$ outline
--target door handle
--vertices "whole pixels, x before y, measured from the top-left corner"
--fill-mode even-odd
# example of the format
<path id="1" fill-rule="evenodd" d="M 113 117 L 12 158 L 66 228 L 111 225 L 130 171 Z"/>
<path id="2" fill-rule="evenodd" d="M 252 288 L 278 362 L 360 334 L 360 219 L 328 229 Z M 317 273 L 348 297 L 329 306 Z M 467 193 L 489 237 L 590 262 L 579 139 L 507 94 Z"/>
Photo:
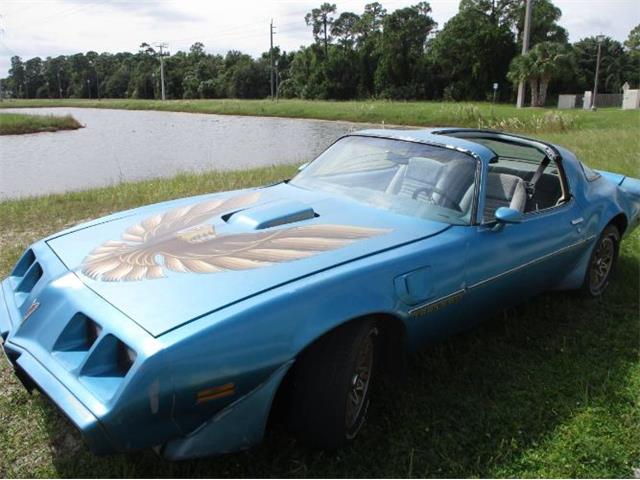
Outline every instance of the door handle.
<path id="1" fill-rule="evenodd" d="M 583 222 L 585 220 L 581 217 L 574 219 L 571 222 L 572 225 L 577 225 Z"/>

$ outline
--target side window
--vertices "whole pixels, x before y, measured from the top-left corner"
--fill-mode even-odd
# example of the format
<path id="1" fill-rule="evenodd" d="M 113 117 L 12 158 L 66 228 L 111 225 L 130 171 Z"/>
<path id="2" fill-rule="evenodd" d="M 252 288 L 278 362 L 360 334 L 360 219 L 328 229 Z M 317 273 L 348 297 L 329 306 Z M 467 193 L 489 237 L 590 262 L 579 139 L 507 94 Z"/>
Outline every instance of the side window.
<path id="1" fill-rule="evenodd" d="M 565 197 L 563 189 L 563 182 L 561 176 L 561 170 L 555 161 L 551 161 L 545 169 L 533 188 L 533 193 L 528 200 L 527 205 L 527 212 L 533 212 L 548 209 L 560 205 Z"/>
<path id="2" fill-rule="evenodd" d="M 497 161 L 489 165 L 485 199 L 484 223 L 495 220 L 495 211 L 501 207 L 509 207 L 526 214 L 540 211 L 560 205 L 565 197 L 561 170 L 555 161 L 550 161 L 543 170 L 540 170 L 543 161 L 525 160 L 498 156 Z"/>

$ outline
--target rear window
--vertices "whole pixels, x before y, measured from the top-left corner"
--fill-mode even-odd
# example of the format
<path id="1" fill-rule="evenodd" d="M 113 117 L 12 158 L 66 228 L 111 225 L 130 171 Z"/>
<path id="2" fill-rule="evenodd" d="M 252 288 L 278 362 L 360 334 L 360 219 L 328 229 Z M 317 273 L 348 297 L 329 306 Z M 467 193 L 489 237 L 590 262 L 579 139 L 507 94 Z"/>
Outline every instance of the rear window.
<path id="1" fill-rule="evenodd" d="M 482 144 L 496 153 L 497 156 L 501 158 L 510 158 L 529 161 L 539 164 L 547 155 L 536 148 L 526 145 L 513 143 L 498 139 L 480 138 L 469 138 L 470 141 Z"/>

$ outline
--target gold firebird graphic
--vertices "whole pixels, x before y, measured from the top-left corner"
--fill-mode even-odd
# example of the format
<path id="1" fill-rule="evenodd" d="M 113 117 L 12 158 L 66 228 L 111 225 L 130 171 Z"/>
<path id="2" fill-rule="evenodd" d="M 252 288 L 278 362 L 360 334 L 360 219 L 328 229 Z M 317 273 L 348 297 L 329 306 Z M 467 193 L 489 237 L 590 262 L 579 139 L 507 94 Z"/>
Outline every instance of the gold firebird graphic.
<path id="1" fill-rule="evenodd" d="M 258 200 L 260 191 L 226 199 L 208 201 L 182 207 L 152 216 L 129 228 L 122 235 L 122 241 L 108 241 L 93 250 L 83 261 L 82 272 L 91 279 L 112 282 L 164 278 L 166 269 L 176 272 L 207 273 L 258 268 L 278 263 L 306 258 L 321 252 L 337 249 L 359 240 L 384 234 L 390 230 L 343 225 L 319 224 L 278 229 L 270 231 L 223 235 L 217 236 L 214 226 L 205 222 L 215 216 L 245 208 Z"/>

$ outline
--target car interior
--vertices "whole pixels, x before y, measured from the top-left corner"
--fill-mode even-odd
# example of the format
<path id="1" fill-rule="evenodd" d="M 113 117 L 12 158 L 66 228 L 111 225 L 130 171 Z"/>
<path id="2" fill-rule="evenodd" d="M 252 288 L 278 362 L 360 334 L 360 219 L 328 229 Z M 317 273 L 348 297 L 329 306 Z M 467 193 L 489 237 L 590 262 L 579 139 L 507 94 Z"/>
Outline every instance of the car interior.
<path id="1" fill-rule="evenodd" d="M 556 164 L 545 157 L 539 160 L 522 159 L 496 156 L 495 161 L 490 164 L 486 190 L 484 222 L 494 221 L 496 210 L 501 207 L 508 207 L 524 213 L 536 212 L 559 205 L 564 197 L 559 171 Z M 474 185 L 468 181 L 474 175 L 466 170 L 475 168 L 472 163 L 463 161 L 442 163 L 434 159 L 413 157 L 400 167 L 387 186 L 386 193 L 417 199 L 421 199 L 456 210 L 466 211 L 473 198 Z"/>
<path id="2" fill-rule="evenodd" d="M 485 203 L 484 222 L 490 222 L 494 220 L 496 210 L 501 207 L 510 207 L 525 214 L 542 211 L 562 204 L 568 199 L 561 176 L 561 169 L 555 160 L 550 159 L 544 150 L 533 145 L 519 142 L 489 133 L 483 135 L 476 132 L 466 132 L 462 131 L 452 135 L 461 138 L 467 138 L 474 142 L 482 144 L 494 152 L 495 156 L 489 166 Z"/>
<path id="3" fill-rule="evenodd" d="M 474 198 L 476 162 L 469 161 L 467 155 L 442 149 L 422 146 L 423 150 L 401 151 L 371 142 L 366 151 L 364 145 L 358 145 L 356 158 L 348 155 L 348 164 L 339 156 L 315 171 L 317 176 L 354 191 L 360 188 L 377 191 L 387 196 L 410 203 L 416 201 L 459 212 L 469 212 Z M 468 133 L 470 141 L 482 144 L 496 154 L 489 166 L 483 221 L 489 223 L 495 221 L 495 211 L 501 207 L 508 207 L 525 214 L 542 211 L 562 204 L 567 198 L 560 166 L 539 147 L 486 133 L 486 137 L 479 136 L 478 131 Z M 465 132 L 457 132 L 453 136 L 465 138 Z"/>

